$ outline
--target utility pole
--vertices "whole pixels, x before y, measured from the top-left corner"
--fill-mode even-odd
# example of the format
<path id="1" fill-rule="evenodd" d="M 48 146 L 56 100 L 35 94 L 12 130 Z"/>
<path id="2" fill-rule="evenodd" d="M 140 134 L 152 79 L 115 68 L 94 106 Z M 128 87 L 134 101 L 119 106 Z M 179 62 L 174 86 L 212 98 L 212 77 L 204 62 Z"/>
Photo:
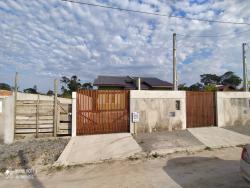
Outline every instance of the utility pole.
<path id="1" fill-rule="evenodd" d="M 246 49 L 247 43 L 243 43 L 242 45 L 243 55 L 243 88 L 246 93 L 248 90 L 248 80 L 247 69 L 246 54 Z"/>
<path id="2" fill-rule="evenodd" d="M 177 76 L 176 61 L 176 33 L 174 33 L 173 36 L 173 90 L 177 91 L 178 90 L 177 81 Z"/>

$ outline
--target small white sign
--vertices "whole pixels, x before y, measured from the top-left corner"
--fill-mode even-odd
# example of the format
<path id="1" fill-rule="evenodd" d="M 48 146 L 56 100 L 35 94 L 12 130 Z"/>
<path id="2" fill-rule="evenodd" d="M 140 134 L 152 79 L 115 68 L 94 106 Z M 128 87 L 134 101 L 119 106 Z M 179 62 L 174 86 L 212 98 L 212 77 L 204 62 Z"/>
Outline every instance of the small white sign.
<path id="1" fill-rule="evenodd" d="M 2 101 L 0 101 L 0 113 L 2 113 Z"/>
<path id="2" fill-rule="evenodd" d="M 139 122 L 139 113 L 137 112 L 133 112 L 132 115 L 132 119 L 133 123 Z"/>

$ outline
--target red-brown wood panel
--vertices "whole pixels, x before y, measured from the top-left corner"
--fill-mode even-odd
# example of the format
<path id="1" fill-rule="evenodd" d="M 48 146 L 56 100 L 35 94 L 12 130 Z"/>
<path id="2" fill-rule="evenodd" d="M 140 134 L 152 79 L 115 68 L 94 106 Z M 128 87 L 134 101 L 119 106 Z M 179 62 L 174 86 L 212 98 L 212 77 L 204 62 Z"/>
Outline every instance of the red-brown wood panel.
<path id="1" fill-rule="evenodd" d="M 110 133 L 129 132 L 129 91 L 123 90 L 79 90 L 77 93 L 77 135 L 100 134 Z"/>
<path id="2" fill-rule="evenodd" d="M 215 93 L 213 92 L 187 92 L 186 101 L 187 122 L 187 128 L 200 127 L 216 126 L 216 113 L 215 109 L 216 109 L 215 97 Z"/>

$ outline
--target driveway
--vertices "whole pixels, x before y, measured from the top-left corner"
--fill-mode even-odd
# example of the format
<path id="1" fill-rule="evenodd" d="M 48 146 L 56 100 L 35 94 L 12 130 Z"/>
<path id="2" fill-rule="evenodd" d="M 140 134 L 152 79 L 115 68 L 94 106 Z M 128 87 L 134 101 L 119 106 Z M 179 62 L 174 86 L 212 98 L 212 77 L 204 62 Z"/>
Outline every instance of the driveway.
<path id="1" fill-rule="evenodd" d="M 164 154 L 172 153 L 178 151 L 184 151 L 189 150 L 187 151 L 203 149 L 206 147 L 196 138 L 187 130 L 175 130 L 177 131 L 168 132 L 170 131 L 156 132 L 151 133 L 139 134 L 134 137 L 139 145 L 142 147 L 145 152 L 149 152 L 153 153 Z"/>
<path id="2" fill-rule="evenodd" d="M 213 148 L 229 147 L 241 145 L 246 145 L 244 144 L 250 143 L 250 137 L 242 134 L 236 133 L 238 132 L 228 130 L 226 129 L 215 127 L 203 127 L 201 128 L 189 128 L 188 131 L 192 133 L 193 137 L 194 136 L 201 142 L 208 147 Z"/>
<path id="3" fill-rule="evenodd" d="M 94 135 L 82 136 L 72 137 L 65 149 L 62 153 L 57 162 L 57 164 L 62 165 L 73 165 L 86 163 L 101 162 L 99 161 L 114 159 L 112 160 L 123 159 L 132 156 L 142 151 L 141 147 L 139 146 L 133 138 L 130 133 L 117 133 L 115 134 L 110 134 Z"/>
<path id="4" fill-rule="evenodd" d="M 222 128 L 232 131 L 242 134 L 247 135 L 245 136 L 250 136 L 250 125 L 246 126 L 248 125 L 244 126 L 230 126 L 222 127 Z"/>
<path id="5" fill-rule="evenodd" d="M 73 187 L 96 188 L 100 187 L 105 188 L 159 188 L 163 187 L 172 188 L 192 188 L 196 187 L 203 188 L 210 188 L 214 187 L 227 188 L 231 187 L 246 188 L 250 186 L 240 175 L 239 168 L 239 161 L 241 150 L 241 148 L 229 148 L 213 150 L 207 150 L 194 154 L 174 154 L 170 155 L 166 158 L 161 158 L 137 160 L 133 161 L 128 160 L 97 164 L 88 165 L 80 167 L 75 167 L 64 169 L 60 171 L 54 171 L 47 174 L 49 172 L 44 172 L 40 174 L 34 179 L 7 179 L 3 177 L 0 177 L 0 187 L 17 187 L 21 188 L 36 187 L 58 187 L 62 188 Z"/>

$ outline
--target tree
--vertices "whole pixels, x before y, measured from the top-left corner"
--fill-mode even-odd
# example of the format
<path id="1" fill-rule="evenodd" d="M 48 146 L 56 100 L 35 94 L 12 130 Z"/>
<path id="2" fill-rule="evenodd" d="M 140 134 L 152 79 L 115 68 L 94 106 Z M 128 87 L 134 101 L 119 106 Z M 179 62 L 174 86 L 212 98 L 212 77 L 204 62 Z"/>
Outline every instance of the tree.
<path id="1" fill-rule="evenodd" d="M 0 83 L 0 89 L 2 90 L 6 90 L 11 91 L 11 86 L 5 83 Z"/>
<path id="2" fill-rule="evenodd" d="M 54 93 L 52 90 L 49 90 L 47 93 L 47 95 L 51 96 L 55 94 Z"/>
<path id="3" fill-rule="evenodd" d="M 81 89 L 84 89 L 89 90 L 93 89 L 93 87 L 92 83 L 88 82 L 90 83 L 83 83 Z"/>
<path id="4" fill-rule="evenodd" d="M 74 92 L 81 88 L 82 84 L 81 86 L 80 79 L 75 75 L 74 75 L 70 78 L 69 78 L 65 76 L 64 75 L 60 81 L 63 85 L 61 88 L 62 92 L 63 92 L 62 95 L 64 97 L 71 98 L 72 92 Z"/>
<path id="5" fill-rule="evenodd" d="M 179 84 L 178 89 L 181 90 L 188 90 L 189 89 L 188 86 L 187 87 L 185 83 L 183 84 Z"/>
<path id="6" fill-rule="evenodd" d="M 213 92 L 217 90 L 216 85 L 214 84 L 209 84 L 204 86 L 204 91 L 209 91 Z"/>
<path id="7" fill-rule="evenodd" d="M 225 73 L 221 76 L 220 77 L 220 84 L 225 85 L 227 85 L 235 87 L 235 88 L 241 84 L 242 80 L 241 78 L 236 75 L 231 71 L 229 71 Z"/>
<path id="8" fill-rule="evenodd" d="M 229 71 L 220 76 L 218 76 L 215 74 L 206 74 L 200 75 L 201 79 L 201 84 L 202 82 L 205 86 L 208 85 L 218 85 L 231 86 L 235 87 L 235 88 L 241 84 L 242 80 L 241 78 L 236 75 L 231 71 Z"/>
<path id="9" fill-rule="evenodd" d="M 201 79 L 201 83 L 203 83 L 205 85 L 212 84 L 216 84 L 217 86 L 220 82 L 220 77 L 215 74 L 202 74 L 204 75 L 200 75 Z"/>
<path id="10" fill-rule="evenodd" d="M 203 85 L 202 84 L 197 82 L 197 83 L 194 84 L 189 87 L 189 90 L 192 91 L 199 91 L 203 89 Z"/>
<path id="11" fill-rule="evenodd" d="M 34 84 L 33 88 L 29 88 L 22 90 L 25 92 L 23 93 L 37 94 L 38 94 L 37 90 L 37 86 L 35 85 Z"/>

